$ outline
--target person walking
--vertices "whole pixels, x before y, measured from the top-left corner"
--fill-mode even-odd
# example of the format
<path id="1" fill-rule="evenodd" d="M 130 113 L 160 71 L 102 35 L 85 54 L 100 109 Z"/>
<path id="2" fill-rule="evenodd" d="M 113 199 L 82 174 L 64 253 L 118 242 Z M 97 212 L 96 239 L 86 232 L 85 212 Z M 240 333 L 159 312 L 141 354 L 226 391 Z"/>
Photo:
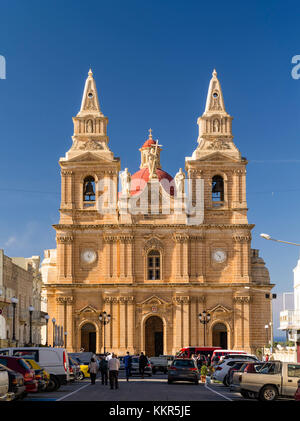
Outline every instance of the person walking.
<path id="1" fill-rule="evenodd" d="M 118 375 L 120 364 L 120 362 L 117 357 L 114 353 L 112 353 L 112 357 L 108 362 L 109 375 L 110 385 L 110 389 L 117 389 L 119 388 L 118 381 Z"/>
<path id="2" fill-rule="evenodd" d="M 94 385 L 96 380 L 96 376 L 98 371 L 98 365 L 94 357 L 92 357 L 88 367 L 89 372 L 91 381 L 91 384 Z"/>
<path id="3" fill-rule="evenodd" d="M 210 367 L 211 365 L 211 358 L 210 354 L 208 354 L 207 359 L 206 363 L 207 361 L 207 366 Z"/>
<path id="4" fill-rule="evenodd" d="M 142 351 L 139 358 L 139 370 L 142 377 L 143 379 L 144 377 L 144 372 L 146 365 L 147 367 L 148 362 L 148 358 L 146 356 Z"/>
<path id="5" fill-rule="evenodd" d="M 124 363 L 126 375 L 126 380 L 129 381 L 129 377 L 131 376 L 132 358 L 129 352 L 130 351 L 127 351 L 127 355 L 124 358 Z"/>
<path id="6" fill-rule="evenodd" d="M 108 383 L 108 362 L 104 356 L 100 361 L 99 367 L 101 375 L 102 384 L 105 385 L 103 384 L 107 385 Z"/>

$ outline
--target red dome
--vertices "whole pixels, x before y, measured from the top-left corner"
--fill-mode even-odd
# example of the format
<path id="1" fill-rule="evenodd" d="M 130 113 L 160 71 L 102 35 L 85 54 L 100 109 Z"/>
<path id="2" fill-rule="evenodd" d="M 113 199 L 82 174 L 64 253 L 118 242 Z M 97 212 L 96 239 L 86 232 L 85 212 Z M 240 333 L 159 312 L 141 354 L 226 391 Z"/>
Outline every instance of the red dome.
<path id="1" fill-rule="evenodd" d="M 149 168 L 143 168 L 132 175 L 131 180 L 131 196 L 141 192 L 145 187 L 149 179 Z M 174 195 L 174 186 L 173 177 L 166 172 L 161 169 L 156 169 L 156 173 L 159 181 L 162 185 L 166 192 L 171 195 Z"/>
<path id="2" fill-rule="evenodd" d="M 156 142 L 151 138 L 150 138 L 146 140 L 142 147 L 143 148 L 149 147 L 156 144 Z"/>

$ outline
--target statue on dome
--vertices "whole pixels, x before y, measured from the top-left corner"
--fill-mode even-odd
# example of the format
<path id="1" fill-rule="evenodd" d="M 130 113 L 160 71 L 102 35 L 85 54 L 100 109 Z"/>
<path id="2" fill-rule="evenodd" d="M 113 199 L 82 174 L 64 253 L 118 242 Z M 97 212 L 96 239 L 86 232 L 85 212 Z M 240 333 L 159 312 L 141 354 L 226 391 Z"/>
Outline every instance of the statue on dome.
<path id="1" fill-rule="evenodd" d="M 175 181 L 176 190 L 177 194 L 178 197 L 182 197 L 182 196 L 184 193 L 184 188 L 185 174 L 182 169 L 181 167 L 179 171 L 177 174 L 176 174 L 174 179 Z"/>
<path id="2" fill-rule="evenodd" d="M 156 178 L 158 178 L 156 172 L 157 167 L 159 163 L 159 152 L 158 147 L 161 145 L 158 145 L 158 140 L 157 140 L 155 145 L 151 145 L 150 150 L 148 156 L 148 163 L 149 175 L 149 179 Z"/>
<path id="3" fill-rule="evenodd" d="M 121 184 L 122 190 L 122 194 L 123 196 L 127 196 L 130 194 L 131 176 L 130 172 L 128 170 L 126 167 L 124 171 L 120 173 Z"/>

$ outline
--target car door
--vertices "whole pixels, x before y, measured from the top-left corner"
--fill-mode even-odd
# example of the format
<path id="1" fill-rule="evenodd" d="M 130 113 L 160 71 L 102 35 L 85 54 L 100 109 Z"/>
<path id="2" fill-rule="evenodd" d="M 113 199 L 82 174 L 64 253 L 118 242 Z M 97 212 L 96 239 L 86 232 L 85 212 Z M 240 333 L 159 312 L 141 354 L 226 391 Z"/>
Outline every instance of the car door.
<path id="1" fill-rule="evenodd" d="M 294 396 L 298 386 L 298 380 L 300 380 L 300 366 L 299 364 L 289 363 L 285 369 L 286 371 L 283 376 L 282 394 L 286 396 Z"/>

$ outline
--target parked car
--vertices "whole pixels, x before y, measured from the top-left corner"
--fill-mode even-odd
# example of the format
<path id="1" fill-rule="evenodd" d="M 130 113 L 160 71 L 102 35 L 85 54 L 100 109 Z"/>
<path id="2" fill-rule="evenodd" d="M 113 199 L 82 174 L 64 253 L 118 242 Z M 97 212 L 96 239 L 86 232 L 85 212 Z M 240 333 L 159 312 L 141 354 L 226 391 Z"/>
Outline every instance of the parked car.
<path id="1" fill-rule="evenodd" d="M 236 350 L 220 349 L 216 349 L 215 351 L 214 349 L 212 356 L 212 360 L 213 360 L 215 356 L 219 357 L 219 362 L 223 360 L 224 356 L 228 355 L 229 354 L 247 354 L 245 351 L 241 350 Z"/>
<path id="2" fill-rule="evenodd" d="M 79 362 L 75 361 L 72 357 L 69 356 L 69 361 L 70 377 L 70 381 L 74 381 L 78 379 L 79 379 L 80 373 L 80 366 Z"/>
<path id="3" fill-rule="evenodd" d="M 46 390 L 50 380 L 50 374 L 39 365 L 35 360 L 31 359 L 25 359 L 25 360 L 35 372 L 35 377 L 38 382 L 38 390 L 40 391 L 44 391 Z"/>
<path id="4" fill-rule="evenodd" d="M 240 374 L 244 372 L 255 373 L 259 372 L 259 371 L 265 363 L 263 362 L 243 362 L 243 365 L 237 370 L 232 372 L 232 379 L 230 382 L 230 391 L 240 392 L 240 382 L 239 380 Z M 247 395 L 249 397 L 253 397 L 248 394 Z"/>
<path id="5" fill-rule="evenodd" d="M 257 373 L 241 373 L 239 377 L 240 387 L 240 392 L 243 397 L 248 397 L 249 393 L 253 393 L 255 398 L 262 401 L 273 401 L 279 397 L 294 397 L 295 394 L 298 387 L 298 382 L 300 379 L 300 364 L 277 361 L 272 361 L 264 364 Z"/>
<path id="6" fill-rule="evenodd" d="M 4 366 L 0 366 L 0 401 L 5 401 L 8 399 L 9 387 L 9 376 L 7 371 Z"/>
<path id="7" fill-rule="evenodd" d="M 212 356 L 215 350 L 222 350 L 221 347 L 198 346 L 193 346 L 195 347 L 187 347 L 180 349 L 180 350 L 176 355 L 177 358 L 191 358 L 193 354 L 198 355 L 202 355 L 206 357 L 209 355 Z"/>
<path id="8" fill-rule="evenodd" d="M 50 380 L 47 387 L 47 391 L 53 391 L 58 389 L 62 384 L 66 384 L 70 380 L 69 371 L 69 367 L 68 354 L 65 348 L 46 347 L 13 347 L 9 348 L 4 348 L 0 349 L 0 354 L 4 355 L 15 356 L 21 356 L 25 358 L 33 359 L 43 368 L 50 373 Z"/>
<path id="9" fill-rule="evenodd" d="M 18 399 L 22 399 L 27 395 L 26 388 L 24 383 L 24 379 L 22 374 L 7 367 L 1 364 L 0 365 L 0 369 L 7 371 L 9 380 L 9 388 L 8 392 L 12 394 L 13 396 L 13 400 Z"/>
<path id="10" fill-rule="evenodd" d="M 169 367 L 174 359 L 174 356 L 170 355 L 161 355 L 158 357 L 152 357 L 150 358 L 150 362 L 152 369 L 153 374 L 154 374 L 158 371 L 160 371 L 166 374 L 168 370 L 168 365 Z"/>
<path id="11" fill-rule="evenodd" d="M 298 382 L 298 386 L 295 394 L 294 397 L 296 401 L 300 401 L 300 379 Z"/>
<path id="12" fill-rule="evenodd" d="M 224 362 L 228 360 L 232 360 L 235 359 L 239 361 L 246 360 L 260 361 L 256 355 L 250 354 L 228 354 L 224 356 L 223 355 L 222 361 Z"/>
<path id="13" fill-rule="evenodd" d="M 26 392 L 30 392 L 33 393 L 38 392 L 38 382 L 35 378 L 35 374 L 34 371 L 23 358 L 19 357 L 12 357 L 4 355 L 0 355 L 0 364 L 1 364 L 9 368 L 22 374 L 23 375 Z"/>
<path id="14" fill-rule="evenodd" d="M 169 367 L 168 372 L 168 383 L 170 384 L 176 381 L 187 381 L 192 382 L 195 384 L 199 383 L 200 374 L 196 363 L 194 359 L 180 358 L 175 358 L 172 363 Z"/>
<path id="15" fill-rule="evenodd" d="M 88 361 L 84 361 L 79 358 L 76 354 L 70 353 L 72 359 L 79 364 L 79 368 L 78 377 L 76 377 L 80 380 L 82 380 L 85 378 L 90 378 L 90 374 L 88 372 L 88 367 L 90 360 Z"/>
<path id="16" fill-rule="evenodd" d="M 227 385 L 227 381 L 226 377 L 229 371 L 239 360 L 238 358 L 235 358 L 231 359 L 227 359 L 218 363 L 215 367 L 214 374 L 213 372 L 212 379 L 223 382 L 225 386 Z M 243 358 L 241 362 L 245 362 L 245 358 L 244 360 Z M 249 361 L 254 361 L 250 359 L 249 359 Z"/>
<path id="17" fill-rule="evenodd" d="M 132 356 L 132 360 L 131 373 L 132 376 L 139 375 L 140 375 L 139 366 L 139 356 Z M 152 369 L 151 364 L 149 359 L 148 358 L 148 363 L 145 368 L 144 373 L 146 375 L 150 377 L 152 376 Z"/>

